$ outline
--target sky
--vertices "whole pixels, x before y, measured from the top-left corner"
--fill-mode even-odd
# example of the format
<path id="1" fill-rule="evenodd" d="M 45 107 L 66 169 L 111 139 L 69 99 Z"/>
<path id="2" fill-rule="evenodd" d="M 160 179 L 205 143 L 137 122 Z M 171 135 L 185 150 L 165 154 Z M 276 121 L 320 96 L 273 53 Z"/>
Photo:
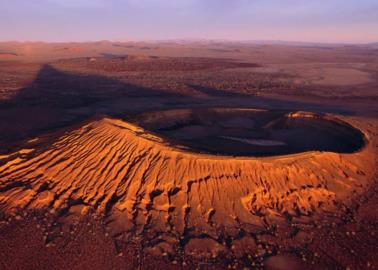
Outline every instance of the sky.
<path id="1" fill-rule="evenodd" d="M 93 41 L 104 40 L 123 41 L 189 39 L 242 40 L 270 40 L 339 43 L 361 43 L 378 42 L 378 0 L 0 0 L 0 41 L 49 41 L 53 42 L 68 41 Z"/>

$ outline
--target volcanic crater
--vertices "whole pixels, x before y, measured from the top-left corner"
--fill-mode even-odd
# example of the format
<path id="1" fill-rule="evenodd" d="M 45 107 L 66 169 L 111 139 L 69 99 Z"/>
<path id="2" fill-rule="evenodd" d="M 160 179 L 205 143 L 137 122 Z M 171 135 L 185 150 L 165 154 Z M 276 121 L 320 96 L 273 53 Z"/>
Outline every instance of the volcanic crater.
<path id="1" fill-rule="evenodd" d="M 181 254 L 195 258 L 214 258 L 227 252 L 236 257 L 244 257 L 246 252 L 255 253 L 258 246 L 264 245 L 270 250 L 269 254 L 258 255 L 263 258 L 276 252 L 284 240 L 278 238 L 271 241 L 260 239 L 277 231 L 277 223 L 290 236 L 293 222 L 299 221 L 312 225 L 314 220 L 332 218 L 346 209 L 353 199 L 366 190 L 374 172 L 375 161 L 372 157 L 372 147 L 361 131 L 347 123 L 329 115 L 300 112 L 269 111 L 265 110 L 212 108 L 214 109 L 181 109 L 140 114 L 132 117 L 127 121 L 105 117 L 96 118 L 58 133 L 29 141 L 23 149 L 0 157 L 0 209 L 5 213 L 13 214 L 21 212 L 48 211 L 51 220 L 48 224 L 46 242 L 58 241 L 63 233 L 70 228 L 73 217 L 92 216 L 106 222 L 106 229 L 113 238 L 117 247 L 136 243 L 144 253 L 154 256 L 168 255 L 175 258 Z"/>
<path id="2" fill-rule="evenodd" d="M 142 114 L 135 119 L 136 124 L 153 133 L 164 138 L 176 147 L 192 151 L 218 155 L 262 157 L 292 154 L 310 151 L 325 151 L 343 153 L 353 153 L 364 147 L 366 140 L 362 132 L 345 122 L 331 116 L 305 112 L 293 112 L 274 110 L 231 108 L 209 108 L 204 109 L 184 109 L 168 110 Z"/>

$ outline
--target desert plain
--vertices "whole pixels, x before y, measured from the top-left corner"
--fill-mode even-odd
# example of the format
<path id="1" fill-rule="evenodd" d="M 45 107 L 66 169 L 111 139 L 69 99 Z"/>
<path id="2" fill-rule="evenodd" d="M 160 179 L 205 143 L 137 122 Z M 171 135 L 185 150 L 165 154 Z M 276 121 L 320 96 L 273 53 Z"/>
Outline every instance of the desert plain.
<path id="1" fill-rule="evenodd" d="M 376 269 L 378 264 L 378 171 L 378 44 L 360 45 L 197 41 L 123 42 L 102 41 L 83 43 L 2 42 L 0 49 L 0 269 Z"/>

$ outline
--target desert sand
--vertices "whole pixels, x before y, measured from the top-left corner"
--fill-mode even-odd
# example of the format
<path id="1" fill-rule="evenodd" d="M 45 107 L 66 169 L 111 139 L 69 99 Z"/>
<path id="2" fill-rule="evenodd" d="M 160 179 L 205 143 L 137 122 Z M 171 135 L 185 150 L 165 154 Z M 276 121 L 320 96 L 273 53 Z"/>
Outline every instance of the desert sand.
<path id="1" fill-rule="evenodd" d="M 0 208 L 1 212 L 0 239 L 4 244 L 0 249 L 0 260 L 4 269 L 94 269 L 227 269 L 372 269 L 376 268 L 377 236 L 377 150 L 378 130 L 377 91 L 378 57 L 375 47 L 334 46 L 330 48 L 275 45 L 228 44 L 122 43 L 101 42 L 84 44 L 2 43 L 0 47 L 7 55 L 0 54 Z"/>

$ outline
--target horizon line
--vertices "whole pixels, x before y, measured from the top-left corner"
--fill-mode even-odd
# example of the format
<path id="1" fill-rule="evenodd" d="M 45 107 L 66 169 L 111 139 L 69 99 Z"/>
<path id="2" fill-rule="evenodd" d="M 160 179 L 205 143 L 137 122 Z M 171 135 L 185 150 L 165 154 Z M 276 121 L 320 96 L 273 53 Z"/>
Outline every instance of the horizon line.
<path id="1" fill-rule="evenodd" d="M 148 43 L 159 42 L 193 42 L 191 43 L 200 42 L 212 42 L 235 43 L 251 43 L 270 44 L 283 45 L 284 43 L 291 44 L 289 43 L 306 44 L 331 45 L 370 45 L 378 43 L 378 41 L 363 42 L 341 41 L 337 42 L 327 41 L 307 41 L 295 40 L 273 39 L 226 39 L 208 38 L 210 39 L 202 38 L 169 38 L 165 39 L 132 39 L 128 40 L 114 39 L 115 40 L 109 39 L 87 40 L 78 41 L 72 40 L 61 41 L 35 40 L 0 40 L 0 43 L 44 43 L 48 44 L 69 43 L 95 43 L 106 42 L 129 43 L 135 43 L 144 42 Z"/>

